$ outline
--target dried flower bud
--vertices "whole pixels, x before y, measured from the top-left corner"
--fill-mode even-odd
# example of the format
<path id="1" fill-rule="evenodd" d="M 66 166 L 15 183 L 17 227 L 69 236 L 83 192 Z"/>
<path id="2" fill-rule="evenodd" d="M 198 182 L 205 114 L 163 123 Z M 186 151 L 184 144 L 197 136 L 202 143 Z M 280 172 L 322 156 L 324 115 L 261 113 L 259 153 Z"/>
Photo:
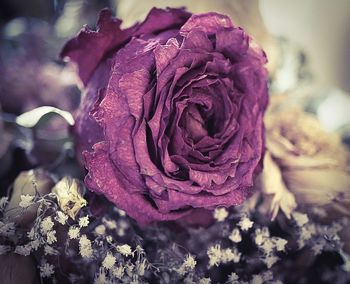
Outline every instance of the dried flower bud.
<path id="1" fill-rule="evenodd" d="M 61 210 L 73 219 L 75 219 L 75 217 L 82 207 L 87 206 L 87 201 L 83 197 L 83 188 L 80 182 L 76 179 L 68 177 L 63 177 L 54 187 L 52 192 L 56 194 L 59 206 L 60 206 Z"/>
<path id="2" fill-rule="evenodd" d="M 5 210 L 5 216 L 22 226 L 28 225 L 34 220 L 36 215 L 37 209 L 39 205 L 34 202 L 25 202 L 26 197 L 33 197 L 37 194 L 43 195 L 49 193 L 54 184 L 53 180 L 49 173 L 40 169 L 33 169 L 35 170 L 25 171 L 20 173 L 15 180 L 13 187 L 11 198 Z M 30 199 L 33 201 L 33 198 Z"/>

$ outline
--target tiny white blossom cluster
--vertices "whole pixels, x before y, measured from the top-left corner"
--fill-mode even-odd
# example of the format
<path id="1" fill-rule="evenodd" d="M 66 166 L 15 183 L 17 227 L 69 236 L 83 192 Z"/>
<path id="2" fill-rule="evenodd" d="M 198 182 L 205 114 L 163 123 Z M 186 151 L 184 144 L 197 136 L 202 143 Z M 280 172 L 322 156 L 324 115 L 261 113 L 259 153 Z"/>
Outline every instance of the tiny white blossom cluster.
<path id="1" fill-rule="evenodd" d="M 48 263 L 44 260 L 43 260 L 41 265 L 39 266 L 40 272 L 41 277 L 44 278 L 48 278 L 52 276 L 54 272 L 54 267 L 53 265 Z"/>
<path id="2" fill-rule="evenodd" d="M 175 268 L 175 271 L 182 276 L 189 272 L 194 270 L 195 267 L 197 262 L 196 261 L 194 257 L 190 254 L 188 254 L 185 259 L 184 261 L 179 268 Z"/>
<path id="3" fill-rule="evenodd" d="M 298 249 L 309 249 L 316 257 L 325 252 L 337 252 L 344 261 L 335 275 L 331 273 L 331 277 L 339 277 L 343 281 L 350 270 L 350 257 L 343 249 L 344 244 L 340 236 L 341 230 L 349 225 L 349 220 L 344 218 L 329 225 L 321 224 L 314 221 L 312 215 L 321 214 L 320 210 L 313 210 L 311 215 L 296 211 L 291 214 L 292 219 L 284 222 L 289 222 L 288 231 L 277 234 L 270 228 L 278 222 L 273 223 L 254 212 L 250 212 L 243 207 L 236 209 L 217 208 L 213 213 L 215 223 L 206 228 L 187 228 L 181 233 L 168 226 L 149 226 L 141 230 L 120 210 L 114 207 L 99 219 L 94 216 L 87 209 L 82 209 L 74 215 L 67 215 L 50 196 L 38 196 L 22 195 L 19 202 L 20 214 L 25 214 L 30 211 L 26 208 L 37 208 L 37 214 L 30 229 L 19 237 L 18 231 L 22 230 L 12 219 L 0 218 L 0 240 L 8 240 L 0 245 L 0 255 L 5 255 L 11 252 L 26 256 L 33 254 L 39 259 L 38 269 L 40 277 L 54 279 L 62 270 L 60 258 L 68 259 L 78 272 L 65 275 L 68 283 L 86 282 L 91 283 L 151 283 L 155 282 L 170 283 L 217 283 L 217 276 L 210 274 L 215 270 L 224 268 L 228 271 L 227 275 L 220 275 L 220 283 L 245 284 L 271 283 L 278 284 L 287 279 L 283 274 L 276 278 L 271 267 L 279 265 L 277 270 L 283 270 L 284 259 L 288 259 L 288 252 L 292 250 L 294 254 L 298 252 L 293 245 L 298 244 Z M 4 212 L 8 202 L 8 198 L 0 198 L 0 213 Z M 16 243 L 11 242 L 12 239 L 19 239 Z M 90 267 L 95 267 L 96 271 L 91 271 Z"/>
<path id="4" fill-rule="evenodd" d="M 214 211 L 214 217 L 218 222 L 222 222 L 223 221 L 227 218 L 229 214 L 227 210 L 225 209 L 227 208 L 216 208 Z"/>
<path id="5" fill-rule="evenodd" d="M 209 267 L 218 266 L 221 264 L 224 264 L 229 262 L 238 263 L 240 260 L 241 254 L 237 249 L 237 248 L 232 249 L 230 248 L 222 249 L 219 243 L 215 245 L 208 248 L 207 253 L 209 260 Z"/>
<path id="6" fill-rule="evenodd" d="M 349 219 L 345 218 L 342 219 L 329 225 L 326 225 L 318 223 L 310 222 L 308 216 L 304 214 L 295 211 L 292 215 L 298 227 L 296 231 L 298 237 L 297 242 L 300 249 L 302 249 L 305 247 L 310 247 L 313 252 L 315 256 L 320 255 L 324 251 L 332 251 L 335 249 L 342 252 L 343 243 L 339 235 L 342 230 L 350 224 Z"/>
<path id="7" fill-rule="evenodd" d="M 32 205 L 33 203 L 33 199 L 34 201 L 35 196 L 30 195 L 26 194 L 27 195 L 21 195 L 20 197 L 21 201 L 19 202 L 19 206 L 22 208 L 26 208 Z"/>
<path id="8" fill-rule="evenodd" d="M 130 256 L 132 253 L 131 247 L 129 245 L 125 244 L 123 245 L 118 245 L 116 248 L 117 251 L 121 254 L 125 256 Z"/>
<path id="9" fill-rule="evenodd" d="M 243 231 L 246 231 L 253 227 L 254 222 L 249 219 L 248 217 L 244 216 L 240 221 L 238 224 L 239 228 L 240 226 Z"/>
<path id="10" fill-rule="evenodd" d="M 79 249 L 80 255 L 84 258 L 91 258 L 93 255 L 93 251 L 92 247 L 91 242 L 86 235 L 82 235 L 79 240 Z"/>

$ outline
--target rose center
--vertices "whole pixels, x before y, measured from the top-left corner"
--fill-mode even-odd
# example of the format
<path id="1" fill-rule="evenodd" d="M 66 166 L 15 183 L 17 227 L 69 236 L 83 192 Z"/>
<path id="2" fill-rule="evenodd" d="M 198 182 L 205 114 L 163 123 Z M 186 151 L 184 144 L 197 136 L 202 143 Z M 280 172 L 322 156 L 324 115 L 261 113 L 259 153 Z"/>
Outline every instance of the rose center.
<path id="1" fill-rule="evenodd" d="M 215 115 L 212 110 L 212 109 L 207 106 L 196 103 L 190 103 L 184 111 L 180 120 L 180 125 L 185 131 L 188 136 L 188 138 L 192 139 L 195 143 L 202 139 L 203 137 L 208 136 L 212 136 L 216 133 L 215 120 Z"/>

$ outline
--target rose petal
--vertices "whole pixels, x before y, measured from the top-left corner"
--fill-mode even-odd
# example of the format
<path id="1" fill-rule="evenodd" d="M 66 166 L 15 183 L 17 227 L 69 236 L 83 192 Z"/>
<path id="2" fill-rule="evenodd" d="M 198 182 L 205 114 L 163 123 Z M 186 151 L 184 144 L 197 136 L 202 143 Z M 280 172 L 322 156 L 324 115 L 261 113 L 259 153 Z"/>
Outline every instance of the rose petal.
<path id="1" fill-rule="evenodd" d="M 158 77 L 159 75 L 169 63 L 177 54 L 179 49 L 179 45 L 176 39 L 174 38 L 170 38 L 166 44 L 157 46 L 154 51 L 157 69 L 157 73 Z"/>
<path id="2" fill-rule="evenodd" d="M 129 216 L 137 220 L 140 224 L 145 225 L 155 221 L 161 221 L 177 219 L 191 212 L 190 211 L 182 212 L 169 212 L 166 214 L 161 213 L 155 208 L 151 204 L 146 198 L 145 196 L 138 193 L 130 193 L 126 188 L 125 180 L 122 179 L 120 174 L 116 176 L 113 164 L 109 157 L 109 150 L 107 144 L 103 143 L 99 143 L 94 146 L 94 151 L 91 153 L 85 153 L 86 164 L 88 167 L 89 173 L 85 180 L 86 185 L 95 192 L 104 194 L 109 200 L 116 204 L 119 208 L 128 212 Z M 133 207 L 133 211 L 129 209 Z"/>
<path id="3" fill-rule="evenodd" d="M 190 31 L 189 32 L 184 39 L 181 48 L 184 49 L 202 49 L 206 51 L 211 52 L 213 49 L 213 45 L 211 41 L 208 38 L 207 34 L 199 29 L 194 29 Z"/>
<path id="4" fill-rule="evenodd" d="M 192 15 L 188 21 L 182 26 L 180 30 L 180 34 L 185 36 L 191 31 L 194 29 L 197 29 L 202 31 L 208 34 L 212 34 L 215 33 L 223 28 L 230 28 L 234 27 L 229 17 L 218 13 L 212 12 L 210 13 L 200 14 L 196 15 Z"/>
<path id="5" fill-rule="evenodd" d="M 113 18 L 111 11 L 107 9 L 103 9 L 100 13 L 97 23 L 97 29 L 95 32 L 86 26 L 81 30 L 77 36 L 66 43 L 61 52 L 60 57 L 63 58 L 68 58 L 77 65 L 78 70 L 78 74 L 83 84 L 86 85 L 95 69 L 101 60 L 108 51 L 119 46 L 128 40 L 132 34 L 134 27 L 122 31 L 120 27 L 121 23 L 121 20 Z"/>
<path id="6" fill-rule="evenodd" d="M 99 124 L 95 120 L 90 113 L 93 112 L 94 107 L 97 107 L 99 103 L 105 95 L 105 89 L 109 78 L 111 66 L 111 61 L 106 61 L 97 68 L 95 73 L 89 82 L 83 94 L 82 101 L 80 107 L 75 115 L 75 122 L 74 129 L 75 139 L 77 150 L 78 155 L 87 150 L 91 150 L 93 145 L 98 142 L 103 140 L 103 130 Z"/>
<path id="7" fill-rule="evenodd" d="M 167 9 L 152 8 L 146 18 L 139 26 L 137 30 L 133 35 L 136 36 L 155 33 L 166 30 L 179 28 L 183 23 L 185 23 L 188 18 L 192 15 L 183 8 L 165 8 Z"/>
<path id="8" fill-rule="evenodd" d="M 248 50 L 249 46 L 249 38 L 243 30 L 239 28 L 233 29 L 225 29 L 219 30 L 216 34 L 216 50 L 224 54 L 228 58 L 234 61 L 236 61 L 244 56 Z"/>
<path id="9" fill-rule="evenodd" d="M 235 190 L 231 190 L 226 194 L 218 196 L 211 194 L 203 192 L 195 195 L 190 195 L 182 192 L 176 191 L 169 191 L 168 196 L 168 201 L 161 200 L 157 200 L 157 204 L 162 212 L 170 212 L 182 208 L 186 206 L 190 206 L 194 208 L 199 208 L 212 209 L 218 207 L 228 207 L 242 204 L 250 193 L 251 192 L 247 189 Z"/>
<path id="10" fill-rule="evenodd" d="M 95 69 L 106 54 L 112 50 L 116 50 L 134 36 L 138 36 L 151 33 L 156 33 L 166 29 L 173 28 L 185 22 L 191 15 L 183 9 L 161 9 L 153 8 L 148 15 L 143 23 L 135 25 L 127 29 L 123 30 L 120 28 L 122 21 L 112 17 L 112 12 L 108 9 L 103 9 L 100 13 L 97 23 L 97 30 L 93 31 L 86 26 L 81 30 L 77 36 L 66 43 L 61 52 L 60 57 L 67 58 L 76 64 L 78 69 L 78 74 L 83 84 L 86 85 Z"/>

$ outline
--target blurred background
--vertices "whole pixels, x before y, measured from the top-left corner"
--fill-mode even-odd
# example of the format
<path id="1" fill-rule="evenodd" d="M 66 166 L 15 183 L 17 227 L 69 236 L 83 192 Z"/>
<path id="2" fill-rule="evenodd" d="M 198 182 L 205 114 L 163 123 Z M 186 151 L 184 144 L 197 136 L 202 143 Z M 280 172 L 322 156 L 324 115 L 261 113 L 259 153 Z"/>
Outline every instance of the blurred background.
<path id="1" fill-rule="evenodd" d="M 349 139 L 350 105 L 350 16 L 350 1 L 346 0 L 329 1 L 325 0 L 219 0 L 215 1 L 205 0 L 190 1 L 176 0 L 150 0 L 144 1 L 130 0 L 0 0 L 0 104 L 3 113 L 17 115 L 42 105 L 50 105 L 72 112 L 79 104 L 80 96 L 72 69 L 66 66 L 58 57 L 59 52 L 65 42 L 77 33 L 84 24 L 94 28 L 99 10 L 107 6 L 124 21 L 123 25 L 128 26 L 139 20 L 143 19 L 151 7 L 182 6 L 193 12 L 217 11 L 230 15 L 236 25 L 243 27 L 265 51 L 268 56 L 272 95 L 286 93 L 298 103 L 302 103 L 305 109 L 316 114 L 327 131 L 340 131 L 345 141 Z"/>

